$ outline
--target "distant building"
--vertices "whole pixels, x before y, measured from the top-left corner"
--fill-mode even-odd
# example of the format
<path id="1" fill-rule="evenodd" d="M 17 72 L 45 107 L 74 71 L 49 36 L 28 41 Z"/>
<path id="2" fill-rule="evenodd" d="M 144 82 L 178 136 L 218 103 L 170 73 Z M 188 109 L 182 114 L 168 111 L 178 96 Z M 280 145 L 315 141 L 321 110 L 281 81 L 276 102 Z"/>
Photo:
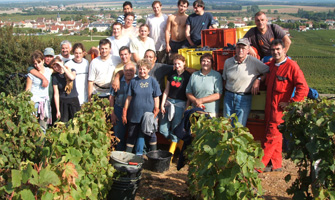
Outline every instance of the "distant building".
<path id="1" fill-rule="evenodd" d="M 103 32 L 109 29 L 110 29 L 111 25 L 110 23 L 93 23 L 89 24 L 89 27 L 88 27 L 90 31 L 94 29 L 95 27 L 97 30 L 97 32 Z"/>

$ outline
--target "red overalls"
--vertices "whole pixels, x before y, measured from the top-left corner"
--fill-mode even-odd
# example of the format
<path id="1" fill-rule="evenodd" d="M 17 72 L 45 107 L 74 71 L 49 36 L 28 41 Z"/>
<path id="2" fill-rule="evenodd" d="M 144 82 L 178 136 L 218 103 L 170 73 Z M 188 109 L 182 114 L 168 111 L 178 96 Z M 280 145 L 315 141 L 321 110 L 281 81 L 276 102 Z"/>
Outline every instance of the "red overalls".
<path id="1" fill-rule="evenodd" d="M 275 66 L 275 61 L 273 60 L 269 63 L 270 71 L 266 78 L 267 92 L 265 112 L 266 130 L 266 141 L 264 144 L 264 155 L 262 159 L 263 163 L 266 167 L 270 160 L 272 161 L 273 169 L 277 169 L 282 167 L 282 142 L 283 138 L 281 134 L 278 129 L 278 125 L 284 122 L 282 118 L 283 116 L 283 109 L 279 105 L 280 102 L 285 102 L 302 101 L 307 96 L 309 89 L 303 73 L 297 63 L 288 58 L 287 58 L 286 62 L 282 63 L 279 67 Z M 296 87 L 295 96 L 291 98 L 294 87 Z"/>

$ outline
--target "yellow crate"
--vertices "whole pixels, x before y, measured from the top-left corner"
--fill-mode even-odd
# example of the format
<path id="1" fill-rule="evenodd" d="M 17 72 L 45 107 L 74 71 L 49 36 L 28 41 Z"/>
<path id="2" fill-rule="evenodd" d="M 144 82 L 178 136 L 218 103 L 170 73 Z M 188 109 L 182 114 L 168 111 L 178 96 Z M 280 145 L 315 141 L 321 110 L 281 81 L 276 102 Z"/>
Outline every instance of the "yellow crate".
<path id="1" fill-rule="evenodd" d="M 187 57 L 187 52 L 193 51 L 196 49 L 194 48 L 180 48 L 182 49 L 178 49 L 178 54 L 179 54 L 185 57 L 186 60 Z"/>
<path id="2" fill-rule="evenodd" d="M 249 30 L 250 29 L 257 26 L 253 25 L 253 26 L 249 26 L 241 27 L 236 28 L 236 38 L 237 40 L 244 37 L 244 36 Z"/>
<path id="3" fill-rule="evenodd" d="M 260 91 L 260 94 L 256 95 L 253 95 L 252 97 L 252 101 L 251 110 L 265 110 L 266 95 L 266 91 Z"/>
<path id="4" fill-rule="evenodd" d="M 212 51 L 189 51 L 188 53 L 187 51 L 187 56 L 186 60 L 187 64 L 188 67 L 193 68 L 198 70 L 202 69 L 201 68 L 200 58 L 203 54 L 208 53 L 212 54 Z"/>

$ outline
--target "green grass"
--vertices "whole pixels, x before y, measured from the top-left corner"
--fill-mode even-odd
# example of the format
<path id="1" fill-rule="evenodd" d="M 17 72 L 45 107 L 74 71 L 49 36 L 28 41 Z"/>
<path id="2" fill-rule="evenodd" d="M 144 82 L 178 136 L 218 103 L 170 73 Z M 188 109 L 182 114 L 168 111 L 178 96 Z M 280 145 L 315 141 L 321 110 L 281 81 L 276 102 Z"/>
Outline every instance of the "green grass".
<path id="1" fill-rule="evenodd" d="M 91 38 L 90 36 L 79 36 L 75 35 L 71 36 L 71 35 L 58 36 L 58 34 L 54 34 L 50 35 L 40 36 L 42 39 L 46 41 L 51 39 L 54 38 L 58 38 L 62 41 L 65 40 L 69 40 L 72 44 L 76 43 L 80 43 L 79 42 L 83 44 L 87 52 L 92 46 L 98 46 L 99 40 L 106 38 L 108 37 L 106 36 L 93 36 L 91 41 L 90 42 Z M 55 52 L 57 54 L 61 52 Z"/>
<path id="2" fill-rule="evenodd" d="M 335 83 L 335 73 L 334 69 L 335 57 L 335 30 L 312 30 L 305 32 L 290 31 L 292 43 L 290 49 L 288 53 L 293 59 L 297 61 L 300 67 L 304 73 L 306 79 L 310 87 L 317 89 L 321 93 L 328 93 L 335 94 L 335 88 L 333 84 Z"/>
<path id="3" fill-rule="evenodd" d="M 52 19 L 56 19 L 57 18 L 57 14 L 53 14 L 37 15 L 31 15 L 13 14 L 8 14 L 8 15 L 0 17 L 2 21 L 6 21 L 17 22 L 27 20 L 36 20 L 38 18 Z M 64 18 L 74 16 L 76 15 L 66 14 L 61 14 L 61 17 Z"/>

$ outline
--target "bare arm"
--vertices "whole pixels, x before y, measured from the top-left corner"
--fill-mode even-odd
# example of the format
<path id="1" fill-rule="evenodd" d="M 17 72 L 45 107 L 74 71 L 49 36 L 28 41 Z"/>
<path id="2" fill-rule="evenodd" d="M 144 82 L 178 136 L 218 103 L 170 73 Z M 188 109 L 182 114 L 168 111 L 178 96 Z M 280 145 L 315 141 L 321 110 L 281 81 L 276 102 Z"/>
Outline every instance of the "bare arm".
<path id="1" fill-rule="evenodd" d="M 45 78 L 45 76 L 38 71 L 39 70 L 33 69 L 29 71 L 31 72 L 30 73 L 37 77 L 38 78 L 42 80 L 42 87 L 47 87 L 49 85 L 49 81 Z"/>
<path id="2" fill-rule="evenodd" d="M 253 56 L 253 57 L 257 58 L 257 54 L 254 49 L 255 48 L 250 47 L 249 50 L 249 55 Z"/>
<path id="3" fill-rule="evenodd" d="M 192 40 L 191 41 L 190 31 L 191 27 L 190 29 L 190 25 L 186 25 L 185 34 L 188 41 L 190 45 L 190 46 L 194 46 L 194 44 Z"/>
<path id="4" fill-rule="evenodd" d="M 60 110 L 59 93 L 58 87 L 57 85 L 53 85 L 54 94 L 54 98 L 56 110 L 56 118 L 59 119 L 60 119 L 61 115 Z"/>
<path id="5" fill-rule="evenodd" d="M 169 46 L 170 39 L 171 35 L 170 37 L 171 31 L 171 20 L 170 16 L 169 16 L 167 21 L 165 34 L 166 46 L 166 52 L 169 53 L 171 49 L 170 44 Z"/>
<path id="6" fill-rule="evenodd" d="M 197 99 L 197 101 L 196 101 L 198 105 L 206 103 L 209 103 L 220 99 L 221 95 L 220 93 L 214 93 L 214 94 L 201 98 Z"/>
<path id="7" fill-rule="evenodd" d="M 114 126 L 118 120 L 119 122 L 119 120 L 115 114 L 114 109 L 114 105 L 115 97 L 111 95 L 109 97 L 110 107 L 111 107 L 113 108 L 111 116 L 111 121 Z"/>
<path id="8" fill-rule="evenodd" d="M 285 48 L 286 52 L 287 53 L 290 47 L 291 43 L 291 41 L 289 37 L 287 36 L 289 35 L 285 35 L 282 40 L 283 40 L 284 44 L 285 44 Z"/>
<path id="9" fill-rule="evenodd" d="M 254 83 L 253 84 L 251 91 L 252 95 L 257 95 L 259 92 L 260 83 L 264 81 L 265 80 L 265 76 L 267 75 L 264 75 L 260 76 L 261 80 L 258 79 L 260 78 L 255 79 Z"/>
<path id="10" fill-rule="evenodd" d="M 28 77 L 27 78 L 25 91 L 31 91 L 32 84 L 32 80 Z"/>
<path id="11" fill-rule="evenodd" d="M 170 87 L 170 82 L 168 81 L 167 80 L 166 85 L 164 92 L 162 96 L 161 111 L 164 115 L 165 113 L 165 107 L 166 99 L 167 99 Z"/>
<path id="12" fill-rule="evenodd" d="M 125 102 L 123 110 L 122 117 L 123 124 L 127 124 L 127 111 L 130 103 L 132 99 L 132 96 L 128 96 Z"/>
<path id="13" fill-rule="evenodd" d="M 158 116 L 159 110 L 159 96 L 155 97 L 154 98 L 154 108 L 153 112 L 154 114 L 154 118 L 156 118 L 157 114 Z"/>
<path id="14" fill-rule="evenodd" d="M 93 89 L 93 81 L 88 81 L 88 101 L 91 101 Z"/>
<path id="15" fill-rule="evenodd" d="M 63 65 L 64 72 L 69 79 L 73 81 L 74 80 L 76 76 L 76 72 L 74 71 L 70 71 L 72 70 L 68 67 Z"/>
<path id="16" fill-rule="evenodd" d="M 120 89 L 120 83 L 121 77 L 122 77 L 124 73 L 123 70 L 120 70 L 120 71 L 116 73 L 113 81 L 112 82 L 112 86 L 111 86 L 115 92 L 119 89 Z"/>

